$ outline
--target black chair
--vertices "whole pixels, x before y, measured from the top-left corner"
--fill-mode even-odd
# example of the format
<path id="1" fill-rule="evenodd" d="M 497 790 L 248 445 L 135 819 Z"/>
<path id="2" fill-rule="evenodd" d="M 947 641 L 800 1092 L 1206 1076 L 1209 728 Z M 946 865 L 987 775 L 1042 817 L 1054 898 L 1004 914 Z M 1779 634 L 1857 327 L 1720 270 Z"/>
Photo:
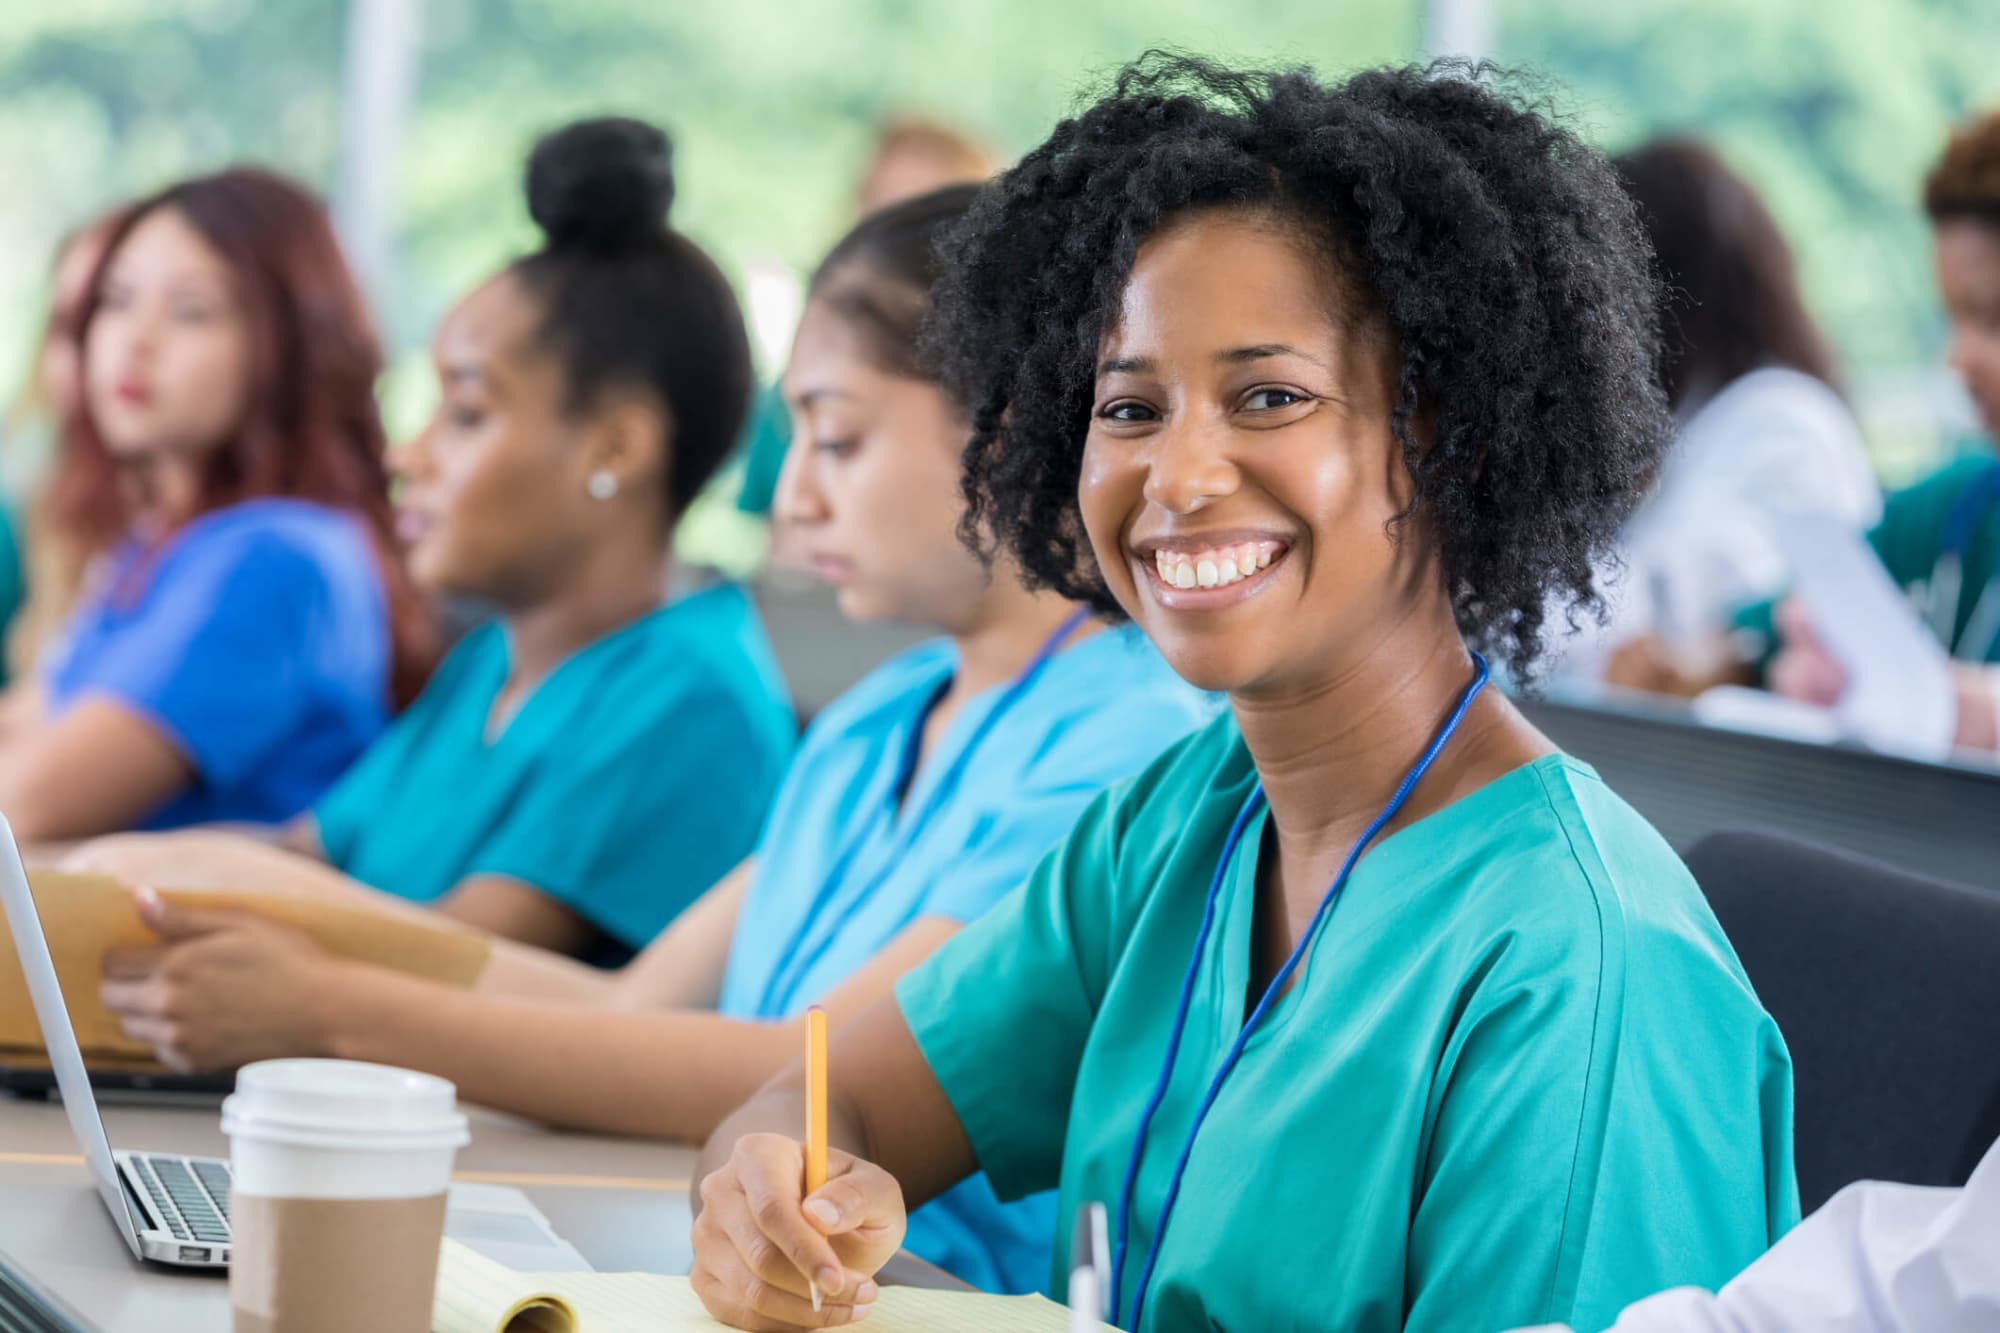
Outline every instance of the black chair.
<path id="1" fill-rule="evenodd" d="M 1796 1073 L 1796 1158 L 1802 1206 L 1809 1213 L 1844 1185 L 1863 1179 L 1960 1186 L 2000 1132 L 2000 894 L 1918 877 L 1857 857 L 1763 834 L 1728 832 L 1701 839 L 1686 857 L 1759 995 L 1786 1038 Z"/>

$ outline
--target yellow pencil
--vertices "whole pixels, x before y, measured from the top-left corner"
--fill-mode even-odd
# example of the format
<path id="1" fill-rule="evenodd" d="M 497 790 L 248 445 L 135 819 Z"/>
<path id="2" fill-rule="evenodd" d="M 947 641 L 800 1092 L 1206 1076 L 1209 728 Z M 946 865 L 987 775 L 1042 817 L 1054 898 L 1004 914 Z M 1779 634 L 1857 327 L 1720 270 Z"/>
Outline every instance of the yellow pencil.
<path id="1" fill-rule="evenodd" d="M 807 1055 L 806 1060 L 808 1109 L 806 1143 L 805 1189 L 808 1196 L 825 1186 L 827 1176 L 827 1106 L 828 1098 L 826 1013 L 820 1006 L 814 1005 L 807 1010 Z M 808 1281 L 815 1312 L 821 1310 L 822 1300 L 816 1284 Z"/>

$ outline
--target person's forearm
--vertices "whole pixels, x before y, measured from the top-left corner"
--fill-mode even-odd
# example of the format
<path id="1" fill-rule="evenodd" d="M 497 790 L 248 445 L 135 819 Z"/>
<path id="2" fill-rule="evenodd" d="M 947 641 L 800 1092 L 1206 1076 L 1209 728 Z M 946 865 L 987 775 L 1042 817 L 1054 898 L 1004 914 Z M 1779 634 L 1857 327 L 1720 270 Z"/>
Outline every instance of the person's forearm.
<path id="1" fill-rule="evenodd" d="M 324 1044 L 334 1056 L 420 1069 L 450 1079 L 467 1100 L 564 1127 L 692 1142 L 702 1141 L 733 1108 L 803 1049 L 803 1023 L 768 1024 L 730 1019 L 708 1013 L 620 1013 L 514 1000 L 448 988 L 368 967 L 345 964 L 330 977 L 324 993 Z"/>
<path id="2" fill-rule="evenodd" d="M 569 1003 L 604 1009 L 620 1008 L 620 974 L 591 966 L 576 959 L 512 941 L 496 939 L 491 943 L 488 961 L 474 986 L 478 993 L 511 999 Z"/>

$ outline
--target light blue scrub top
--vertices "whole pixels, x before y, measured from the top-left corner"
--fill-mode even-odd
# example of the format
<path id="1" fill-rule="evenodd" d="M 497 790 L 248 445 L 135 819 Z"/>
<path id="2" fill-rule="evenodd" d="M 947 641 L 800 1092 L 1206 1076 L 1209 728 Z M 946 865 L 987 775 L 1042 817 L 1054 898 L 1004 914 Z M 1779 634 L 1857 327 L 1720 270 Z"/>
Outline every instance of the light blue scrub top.
<path id="1" fill-rule="evenodd" d="M 1176 677 L 1140 633 L 1128 626 L 1100 631 L 1058 653 L 985 736 L 945 790 L 935 790 L 1007 690 L 1003 685 L 968 702 L 923 762 L 899 808 L 893 791 L 913 737 L 956 668 L 956 649 L 944 642 L 922 645 L 881 666 L 825 710 L 809 729 L 757 847 L 754 877 L 737 924 L 719 1002 L 720 1012 L 738 1018 L 777 1019 L 793 1016 L 837 987 L 919 918 L 940 917 L 969 924 L 1019 885 L 1100 790 L 1140 771 L 1169 745 L 1214 715 L 1217 704 Z M 1002 1206 L 978 1175 L 912 1215 L 905 1243 L 914 1253 L 989 1291 L 1039 1290 L 1047 1278 L 1055 1223 L 1053 1193 Z M 929 819 L 916 828 L 906 818 L 929 810 Z"/>
<path id="2" fill-rule="evenodd" d="M 784 771 L 796 729 L 775 660 L 750 601 L 740 589 L 723 585 L 672 603 L 586 646 L 543 680 L 490 740 L 487 720 L 511 669 L 508 637 L 497 622 L 478 627 L 454 650 L 417 701 L 315 809 L 319 837 L 331 863 L 357 879 L 416 902 L 435 901 L 468 876 L 495 875 L 522 881 L 566 905 L 628 951 L 639 949 L 750 852 Z"/>

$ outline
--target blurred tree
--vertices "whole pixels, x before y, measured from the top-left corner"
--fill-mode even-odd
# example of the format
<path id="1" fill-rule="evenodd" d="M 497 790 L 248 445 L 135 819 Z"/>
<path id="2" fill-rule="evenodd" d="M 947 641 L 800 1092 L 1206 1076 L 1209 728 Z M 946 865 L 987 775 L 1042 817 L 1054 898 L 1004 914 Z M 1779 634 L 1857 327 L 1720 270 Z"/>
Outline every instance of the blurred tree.
<path id="1" fill-rule="evenodd" d="M 675 219 L 738 272 L 754 258 L 805 268 L 850 218 L 853 185 L 877 120 L 900 109 L 947 117 L 1009 152 L 1033 142 L 1107 72 L 1148 45 L 1169 44 L 1262 63 L 1310 62 L 1329 72 L 1413 55 L 1424 15 L 1420 1 L 1154 0 L 1142 8 L 1106 0 L 850 0 L 820 5 L 788 0 L 410 0 L 425 3 L 424 59 L 415 117 L 398 161 L 400 280 L 381 317 L 405 369 L 391 384 L 392 418 L 406 426 L 421 404 L 414 352 L 449 299 L 531 237 L 517 187 L 521 156 L 535 133 L 570 116 L 616 109 L 661 120 L 677 137 L 682 191 Z M 1763 187 L 1798 248 L 1811 298 L 1858 373 L 1931 365 L 1938 333 L 1913 189 L 1947 122 L 2000 93 L 2000 7 L 1991 0 L 1623 0 L 1497 0 L 1501 60 L 1545 69 L 1591 136 L 1614 149 L 1659 128 L 1708 134 Z M 0 0 L 0 154 L 9 185 L 0 206 L 0 376 L 18 369 L 37 318 L 48 253 L 58 235 L 113 199 L 234 157 L 278 164 L 325 188 L 335 165 L 345 0 Z"/>
<path id="2" fill-rule="evenodd" d="M 2000 5 L 1986 0 L 1760 0 L 1756 5 L 1631 3 L 1606 5 L 1599 0 L 1502 0 L 1501 58 L 1548 71 L 1600 143 L 1615 150 L 1655 132 L 1691 133 L 1713 141 L 1764 193 L 1797 252 L 1808 297 L 1857 373 L 1930 364 L 1937 357 L 1940 332 L 1917 193 L 1921 177 L 1950 124 L 1978 106 L 2000 100 Z"/>

